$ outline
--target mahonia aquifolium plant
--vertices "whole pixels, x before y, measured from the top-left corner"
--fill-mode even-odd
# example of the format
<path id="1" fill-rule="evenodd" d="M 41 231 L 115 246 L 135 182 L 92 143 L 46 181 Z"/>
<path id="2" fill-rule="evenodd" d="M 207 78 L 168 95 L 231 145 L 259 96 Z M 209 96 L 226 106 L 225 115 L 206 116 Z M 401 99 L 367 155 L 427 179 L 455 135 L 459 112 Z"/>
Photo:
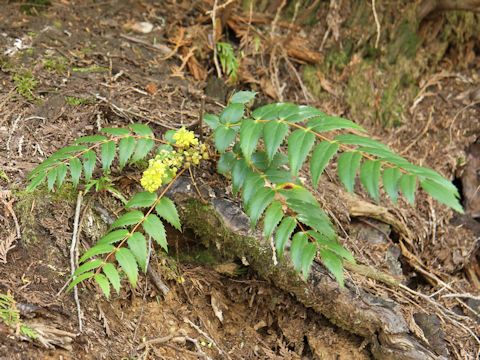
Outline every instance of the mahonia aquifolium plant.
<path id="1" fill-rule="evenodd" d="M 338 242 L 335 230 L 329 218 L 311 192 L 307 190 L 298 175 L 305 162 L 309 164 L 312 187 L 318 187 L 320 178 L 327 165 L 336 158 L 338 178 L 349 192 L 353 191 L 358 171 L 360 182 L 375 201 L 380 197 L 380 178 L 386 193 L 395 204 L 400 190 L 409 203 L 413 204 L 418 183 L 431 196 L 459 212 L 463 211 L 459 201 L 459 192 L 452 183 L 431 169 L 412 164 L 390 150 L 387 146 L 368 137 L 351 133 L 331 135 L 335 130 L 365 131 L 362 127 L 346 119 L 328 115 L 315 108 L 287 103 L 276 103 L 260 107 L 250 112 L 248 105 L 254 100 L 255 92 L 241 91 L 232 96 L 228 105 L 219 116 L 207 113 L 203 119 L 213 131 L 214 145 L 220 156 L 217 166 L 218 172 L 231 179 L 233 194 L 241 194 L 244 209 L 254 227 L 261 221 L 265 240 L 273 242 L 279 258 L 283 258 L 289 242 L 289 256 L 295 269 L 306 278 L 317 253 L 325 266 L 343 286 L 343 261 L 354 262 L 353 256 Z M 209 157 L 208 144 L 199 142 L 194 133 L 183 128 L 166 132 L 162 138 L 156 138 L 148 125 L 134 124 L 126 128 L 104 128 L 101 135 L 81 137 L 71 146 L 58 150 L 31 172 L 28 187 L 30 192 L 46 181 L 49 191 L 65 183 L 68 170 L 74 187 L 78 185 L 82 174 L 87 183 L 92 179 L 98 156 L 104 173 L 110 172 L 117 153 L 117 166 L 120 171 L 128 164 L 137 162 L 151 156 L 140 182 L 145 191 L 135 194 L 125 205 L 126 212 L 112 224 L 108 233 L 83 254 L 69 288 L 87 279 L 93 278 L 106 296 L 110 296 L 110 285 L 119 293 L 122 273 L 126 275 L 132 286 L 136 286 L 139 270 L 146 271 L 149 257 L 146 235 L 151 237 L 159 246 L 168 251 L 164 220 L 181 231 L 180 217 L 172 200 L 165 196 L 169 188 L 189 167 L 198 165 Z M 281 149 L 286 142 L 286 154 Z"/>

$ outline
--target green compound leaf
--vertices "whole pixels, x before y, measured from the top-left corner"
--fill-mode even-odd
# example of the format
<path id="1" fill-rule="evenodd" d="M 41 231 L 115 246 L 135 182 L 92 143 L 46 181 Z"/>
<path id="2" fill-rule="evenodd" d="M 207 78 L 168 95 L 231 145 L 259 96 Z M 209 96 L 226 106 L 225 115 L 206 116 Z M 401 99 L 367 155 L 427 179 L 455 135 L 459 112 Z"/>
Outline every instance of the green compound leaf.
<path id="1" fill-rule="evenodd" d="M 259 190 L 263 188 L 265 183 L 261 176 L 258 173 L 248 170 L 245 179 L 243 186 L 242 197 L 243 204 L 245 209 L 249 209 L 250 205 L 250 201 L 256 197 Z"/>
<path id="2" fill-rule="evenodd" d="M 307 280 L 314 260 L 317 252 L 317 247 L 312 243 L 307 243 L 304 247 L 301 260 L 301 271 L 305 280 Z"/>
<path id="3" fill-rule="evenodd" d="M 114 141 L 110 141 L 103 143 L 101 146 L 102 168 L 104 172 L 108 171 L 114 159 L 115 155 L 115 145 L 116 145 Z"/>
<path id="4" fill-rule="evenodd" d="M 308 242 L 308 237 L 306 233 L 302 232 L 298 232 L 293 235 L 290 251 L 292 262 L 296 271 L 301 271 L 302 263 L 303 251 Z"/>
<path id="5" fill-rule="evenodd" d="M 76 152 L 84 151 L 88 149 L 88 147 L 84 145 L 70 145 L 72 146 L 67 146 L 60 149 L 55 152 L 50 158 L 59 159 L 59 158 L 63 158 L 64 155 L 70 155 Z"/>
<path id="6" fill-rule="evenodd" d="M 104 273 L 110 282 L 117 293 L 118 295 L 120 291 L 120 277 L 118 272 L 114 265 L 111 263 L 106 263 L 103 267 L 102 269 Z"/>
<path id="7" fill-rule="evenodd" d="M 245 180 L 246 176 L 248 173 L 249 168 L 245 161 L 246 160 L 242 158 L 242 159 L 237 160 L 234 165 L 232 171 L 232 191 L 234 195 L 236 195 L 243 185 Z"/>
<path id="8" fill-rule="evenodd" d="M 419 176 L 423 178 L 431 180 L 437 183 L 441 186 L 447 189 L 451 192 L 457 196 L 459 196 L 459 193 L 457 187 L 437 172 L 431 169 L 407 163 L 408 164 L 402 164 L 401 167 L 406 170 L 412 174 Z"/>
<path id="9" fill-rule="evenodd" d="M 129 248 L 134 256 L 136 260 L 143 272 L 146 272 L 147 268 L 147 261 L 148 253 L 147 242 L 143 234 L 138 232 L 134 232 L 127 242 Z"/>
<path id="10" fill-rule="evenodd" d="M 324 114 L 324 115 L 310 119 L 307 124 L 310 128 L 316 132 L 325 132 L 334 130 L 345 129 L 353 129 L 361 131 L 366 131 L 362 127 L 349 120 L 339 117 L 335 116 L 331 116 Z"/>
<path id="11" fill-rule="evenodd" d="M 153 132 L 149 126 L 144 124 L 137 123 L 135 124 L 130 125 L 130 127 L 137 135 L 141 136 L 152 137 L 154 136 Z"/>
<path id="12" fill-rule="evenodd" d="M 263 133 L 265 147 L 268 158 L 271 162 L 278 150 L 280 146 L 283 142 L 288 132 L 289 128 L 287 124 L 283 122 L 277 121 L 270 121 L 264 124 Z"/>
<path id="13" fill-rule="evenodd" d="M 136 162 L 145 158 L 150 151 L 154 145 L 154 141 L 153 139 L 154 135 L 152 131 L 149 126 L 142 124 L 134 124 L 130 126 L 133 131 L 138 135 L 144 137 L 148 138 L 142 138 L 138 140 L 132 158 L 132 162 Z"/>
<path id="14" fill-rule="evenodd" d="M 208 114 L 204 114 L 203 119 L 208 126 L 213 130 L 214 130 L 219 126 L 220 122 L 220 121 L 219 117 L 213 114 L 212 114 L 206 113 Z"/>
<path id="15" fill-rule="evenodd" d="M 159 218 L 153 214 L 149 214 L 145 219 L 142 225 L 145 231 L 168 253 L 168 246 L 167 242 L 165 229 L 163 224 Z"/>
<path id="16" fill-rule="evenodd" d="M 306 189 L 299 189 L 297 190 L 304 190 L 296 192 L 295 190 L 281 191 L 280 193 L 286 196 L 288 205 L 290 209 L 297 213 L 297 219 L 301 222 L 309 226 L 330 239 L 336 239 L 336 233 L 329 218 L 312 195 Z"/>
<path id="17" fill-rule="evenodd" d="M 57 187 L 61 187 L 62 186 L 66 176 L 68 170 L 68 166 L 64 163 L 60 163 L 57 168 Z"/>
<path id="18" fill-rule="evenodd" d="M 230 102 L 232 104 L 236 103 L 241 104 L 246 104 L 253 100 L 255 97 L 257 93 L 253 91 L 241 91 L 237 92 L 231 97 Z"/>
<path id="19" fill-rule="evenodd" d="M 291 175 L 290 171 L 285 170 L 281 169 L 270 169 L 265 172 L 265 174 L 268 180 L 274 184 L 278 184 L 289 183 L 293 181 L 292 175 Z"/>
<path id="20" fill-rule="evenodd" d="M 136 145 L 136 143 L 135 138 L 131 137 L 127 137 L 122 139 L 121 139 L 119 143 L 119 164 L 120 168 L 122 168 L 127 164 L 131 157 L 135 149 Z"/>
<path id="21" fill-rule="evenodd" d="M 78 186 L 81 175 L 82 170 L 82 166 L 81 162 L 77 157 L 70 159 L 69 163 L 69 167 L 71 175 L 73 186 L 76 188 Z"/>
<path id="22" fill-rule="evenodd" d="M 388 195 L 393 203 L 396 203 L 398 198 L 398 191 L 399 181 L 402 175 L 400 169 L 396 167 L 392 168 L 385 168 L 382 174 L 382 178 L 383 186 L 385 191 Z"/>
<path id="23" fill-rule="evenodd" d="M 243 155 L 249 162 L 253 153 L 257 146 L 258 141 L 261 135 L 262 135 L 263 123 L 260 123 L 255 120 L 244 120 L 241 122 L 240 133 L 240 145 Z"/>
<path id="24" fill-rule="evenodd" d="M 291 103 L 281 103 L 277 108 L 278 114 L 278 118 L 282 120 L 288 119 L 301 113 L 300 105 L 299 107 L 298 105 Z"/>
<path id="25" fill-rule="evenodd" d="M 320 248 L 320 256 L 325 267 L 333 274 L 340 286 L 340 287 L 344 287 L 344 281 L 343 266 L 341 258 L 333 252 L 329 250 Z"/>
<path id="26" fill-rule="evenodd" d="M 96 274 L 93 272 L 87 272 L 80 275 L 71 281 L 69 285 L 66 290 L 68 292 L 72 290 L 75 286 L 81 282 L 90 278 L 94 276 Z"/>
<path id="27" fill-rule="evenodd" d="M 143 139 L 143 138 L 138 140 L 135 149 L 134 153 L 131 159 L 132 162 L 136 162 L 145 158 L 154 146 L 154 140 L 152 139 Z"/>
<path id="28" fill-rule="evenodd" d="M 251 223 L 252 227 L 255 226 L 258 221 L 268 205 L 274 200 L 275 192 L 271 188 L 263 187 L 256 193 L 252 200 L 248 209 L 247 210 L 247 214 L 250 218 Z"/>
<path id="29" fill-rule="evenodd" d="M 122 128 L 102 128 L 101 131 L 107 134 L 109 134 L 115 136 L 122 136 L 129 135 L 130 133 L 130 131 L 126 129 Z"/>
<path id="30" fill-rule="evenodd" d="M 40 172 L 30 180 L 30 182 L 26 189 L 27 192 L 31 192 L 37 188 L 45 179 L 47 175 L 45 172 Z"/>
<path id="31" fill-rule="evenodd" d="M 359 166 L 360 165 L 361 155 L 359 152 L 346 152 L 341 154 L 338 160 L 338 169 L 337 167 L 338 175 L 340 180 L 347 190 L 349 192 L 353 192 L 355 181 L 356 174 Z"/>
<path id="32" fill-rule="evenodd" d="M 352 254 L 338 242 L 330 239 L 319 233 L 315 231 L 310 230 L 306 232 L 317 242 L 319 247 L 329 250 L 335 253 L 347 261 L 355 264 L 355 260 Z"/>
<path id="33" fill-rule="evenodd" d="M 236 159 L 235 155 L 231 152 L 225 152 L 227 153 L 222 153 L 217 163 L 217 172 L 223 175 L 227 174 L 232 171 L 233 166 L 236 160 Z"/>
<path id="34" fill-rule="evenodd" d="M 144 214 L 140 211 L 136 210 L 125 213 L 121 216 L 112 223 L 111 228 L 112 229 L 123 227 L 139 223 L 144 217 Z"/>
<path id="35" fill-rule="evenodd" d="M 84 162 L 83 160 L 84 172 L 85 180 L 88 182 L 92 177 L 93 171 L 95 167 L 96 161 L 96 155 L 94 151 L 90 150 L 86 152 L 83 156 Z"/>
<path id="36" fill-rule="evenodd" d="M 244 112 L 244 105 L 242 104 L 237 103 L 233 103 L 229 105 L 222 111 L 222 112 L 220 116 L 220 122 L 223 124 L 233 123 L 237 123 L 242 119 Z"/>
<path id="37" fill-rule="evenodd" d="M 433 181 L 428 179 L 427 179 L 420 182 L 422 189 L 435 199 L 440 202 L 448 206 L 456 211 L 460 213 L 464 213 L 463 208 L 459 201 L 458 197 L 453 193 L 444 187 Z"/>
<path id="38" fill-rule="evenodd" d="M 47 186 L 49 191 L 52 191 L 57 178 L 57 167 L 55 167 L 48 172 L 47 177 Z"/>
<path id="39" fill-rule="evenodd" d="M 133 287 L 136 287 L 138 276 L 138 269 L 136 261 L 134 256 L 130 250 L 126 248 L 121 248 L 115 253 L 115 257 L 121 267 L 127 276 L 129 281 Z"/>
<path id="40" fill-rule="evenodd" d="M 357 150 L 377 157 L 380 159 L 387 161 L 393 164 L 401 167 L 401 166 L 409 164 L 407 160 L 387 149 L 376 148 L 360 146 Z"/>
<path id="41" fill-rule="evenodd" d="M 101 259 L 95 259 L 93 260 L 92 260 L 83 264 L 76 269 L 73 275 L 75 277 L 80 275 L 86 272 L 97 268 L 101 266 L 103 262 L 103 260 Z"/>
<path id="42" fill-rule="evenodd" d="M 97 243 L 92 247 L 85 252 L 79 260 L 80 263 L 84 262 L 84 261 L 97 255 L 113 252 L 115 248 L 113 245 L 107 244 L 100 244 L 100 245 Z"/>
<path id="43" fill-rule="evenodd" d="M 237 131 L 234 128 L 223 125 L 219 125 L 215 130 L 214 133 L 215 141 L 215 145 L 218 151 L 221 153 L 225 152 L 226 149 L 234 142 L 236 135 Z"/>
<path id="44" fill-rule="evenodd" d="M 375 140 L 365 137 L 352 134 L 344 134 L 340 135 L 337 135 L 334 139 L 342 144 L 351 145 L 355 145 L 377 149 L 378 149 L 390 152 L 392 151 L 384 144 Z"/>
<path id="45" fill-rule="evenodd" d="M 177 209 L 173 201 L 167 197 L 163 196 L 158 203 L 155 208 L 158 215 L 164 219 L 169 223 L 175 228 L 181 232 L 181 225 L 180 220 Z"/>
<path id="46" fill-rule="evenodd" d="M 108 280 L 105 275 L 104 275 L 100 273 L 95 275 L 94 274 L 94 279 L 99 286 L 106 298 L 109 299 L 110 297 L 110 284 Z"/>
<path id="47" fill-rule="evenodd" d="M 278 117 L 278 108 L 280 104 L 277 104 L 273 103 L 275 104 L 270 104 L 263 106 L 260 107 L 256 109 L 252 112 L 252 117 L 255 119 L 270 120 L 277 119 Z"/>
<path id="48" fill-rule="evenodd" d="M 126 204 L 126 208 L 142 208 L 149 207 L 154 204 L 157 199 L 157 197 L 156 193 L 152 193 L 145 191 L 144 192 L 140 192 L 135 194 Z"/>
<path id="49" fill-rule="evenodd" d="M 96 245 L 94 246 L 108 244 L 112 244 L 122 240 L 128 237 L 129 235 L 129 231 L 125 229 L 119 229 L 106 234 L 106 235 L 99 240 L 98 240 Z"/>
<path id="50" fill-rule="evenodd" d="M 310 162 L 310 170 L 312 178 L 312 184 L 317 187 L 322 173 L 330 161 L 337 152 L 339 148 L 338 143 L 331 143 L 327 141 L 323 141 L 314 148 Z"/>
<path id="51" fill-rule="evenodd" d="M 376 201 L 378 201 L 380 195 L 379 188 L 379 181 L 381 173 L 381 165 L 380 161 L 372 160 L 367 160 L 363 162 L 360 171 L 360 180 L 362 184 L 368 192 L 371 197 Z"/>
<path id="52" fill-rule="evenodd" d="M 284 215 L 281 202 L 277 200 L 274 200 L 267 209 L 265 213 L 263 235 L 265 239 L 269 239 L 272 235 L 275 229 L 282 219 Z"/>
<path id="53" fill-rule="evenodd" d="M 107 140 L 108 139 L 104 136 L 100 135 L 92 135 L 88 136 L 84 136 L 77 139 L 76 139 L 74 143 L 77 144 L 91 143 L 95 143 Z"/>
<path id="54" fill-rule="evenodd" d="M 297 106 L 297 112 L 293 111 L 293 108 L 289 109 L 289 114 L 286 116 L 281 117 L 286 120 L 285 121 L 294 123 L 295 122 L 299 122 L 307 120 L 311 118 L 320 116 L 325 114 L 319 110 L 313 107 L 307 106 L 302 106 L 304 105 L 300 106 Z"/>
<path id="55" fill-rule="evenodd" d="M 295 219 L 289 216 L 284 218 L 281 222 L 276 231 L 275 236 L 275 244 L 278 256 L 281 257 L 283 256 L 284 250 L 288 240 L 293 232 L 297 224 Z"/>
<path id="56" fill-rule="evenodd" d="M 306 131 L 302 129 L 298 129 L 293 132 L 288 138 L 288 155 L 292 176 L 297 176 L 298 173 L 302 165 L 310 151 L 315 141 L 315 136 L 313 133 Z"/>
<path id="57" fill-rule="evenodd" d="M 404 174 L 400 179 L 400 189 L 401 189 L 404 196 L 411 205 L 413 205 L 415 200 L 416 183 L 416 179 L 417 179 L 415 175 L 408 174 Z"/>

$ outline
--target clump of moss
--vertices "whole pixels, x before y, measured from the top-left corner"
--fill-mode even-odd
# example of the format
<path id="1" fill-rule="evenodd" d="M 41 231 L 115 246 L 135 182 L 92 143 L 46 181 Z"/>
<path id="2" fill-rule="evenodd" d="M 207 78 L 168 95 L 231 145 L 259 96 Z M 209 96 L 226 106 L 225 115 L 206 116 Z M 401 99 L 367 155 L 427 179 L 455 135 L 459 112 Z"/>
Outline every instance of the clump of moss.
<path id="1" fill-rule="evenodd" d="M 407 60 L 398 62 L 395 66 L 386 65 L 382 68 L 364 61 L 357 65 L 356 69 L 352 72 L 347 84 L 346 93 L 346 101 L 350 107 L 350 111 L 354 119 L 359 119 L 374 124 L 379 124 L 385 127 L 398 126 L 401 124 L 402 115 L 406 109 L 407 104 L 411 103 L 417 91 L 417 87 L 415 84 L 415 74 L 410 74 L 408 69 L 411 65 Z"/>
<path id="2" fill-rule="evenodd" d="M 39 83 L 37 79 L 33 75 L 30 71 L 25 71 L 23 72 L 17 73 L 13 75 L 13 80 L 16 87 L 17 93 L 21 95 L 29 101 L 33 101 L 35 98 L 33 91 L 35 90 Z"/>
<path id="3" fill-rule="evenodd" d="M 15 205 L 15 210 L 19 217 L 22 228 L 22 237 L 27 244 L 34 244 L 37 239 L 37 235 L 39 228 L 38 215 L 48 210 L 48 205 L 60 201 L 65 201 L 74 204 L 77 192 L 71 184 L 64 184 L 61 188 L 54 192 L 50 192 L 46 189 L 38 189 L 33 192 L 21 191 L 16 191 L 14 194 L 16 200 Z M 42 198 L 42 202 L 38 200 Z"/>

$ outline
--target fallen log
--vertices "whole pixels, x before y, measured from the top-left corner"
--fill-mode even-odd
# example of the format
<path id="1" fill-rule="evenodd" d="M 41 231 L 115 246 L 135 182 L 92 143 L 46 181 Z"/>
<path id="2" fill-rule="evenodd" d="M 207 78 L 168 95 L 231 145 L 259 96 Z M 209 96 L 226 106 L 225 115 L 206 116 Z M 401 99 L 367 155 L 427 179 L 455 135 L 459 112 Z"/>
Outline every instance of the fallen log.
<path id="1" fill-rule="evenodd" d="M 212 246 L 227 257 L 236 257 L 249 266 L 261 277 L 271 282 L 279 288 L 293 295 L 301 303 L 327 318 L 331 323 L 363 338 L 371 345 L 371 352 L 376 359 L 393 360 L 444 359 L 420 339 L 410 332 L 407 322 L 403 316 L 399 304 L 370 294 L 347 281 L 345 288 L 340 288 L 338 284 L 320 263 L 314 262 L 308 281 L 304 282 L 287 261 L 279 259 L 277 264 L 275 264 L 271 245 L 262 239 L 261 232 L 250 228 L 248 218 L 235 201 L 222 197 L 213 196 L 214 191 L 205 184 L 198 186 L 204 198 L 210 199 L 205 203 L 192 189 L 194 188 L 189 178 L 180 178 L 172 187 L 169 194 L 177 204 L 185 227 L 193 230 L 208 246 Z"/>

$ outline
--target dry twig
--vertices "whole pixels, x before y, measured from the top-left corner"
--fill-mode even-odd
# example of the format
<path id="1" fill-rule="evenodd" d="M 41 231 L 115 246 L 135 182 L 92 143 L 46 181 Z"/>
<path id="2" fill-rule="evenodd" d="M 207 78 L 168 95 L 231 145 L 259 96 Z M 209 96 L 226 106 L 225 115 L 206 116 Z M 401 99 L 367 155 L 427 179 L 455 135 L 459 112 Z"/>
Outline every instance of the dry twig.
<path id="1" fill-rule="evenodd" d="M 81 190 L 78 194 L 75 215 L 74 220 L 74 224 L 70 249 L 70 255 L 71 275 L 73 276 L 78 263 L 78 253 L 77 244 L 79 225 L 79 221 L 83 196 Z M 82 313 L 79 299 L 77 286 L 75 285 L 73 289 L 74 297 L 77 309 L 78 324 L 79 328 L 79 332 L 82 333 L 83 331 Z"/>

